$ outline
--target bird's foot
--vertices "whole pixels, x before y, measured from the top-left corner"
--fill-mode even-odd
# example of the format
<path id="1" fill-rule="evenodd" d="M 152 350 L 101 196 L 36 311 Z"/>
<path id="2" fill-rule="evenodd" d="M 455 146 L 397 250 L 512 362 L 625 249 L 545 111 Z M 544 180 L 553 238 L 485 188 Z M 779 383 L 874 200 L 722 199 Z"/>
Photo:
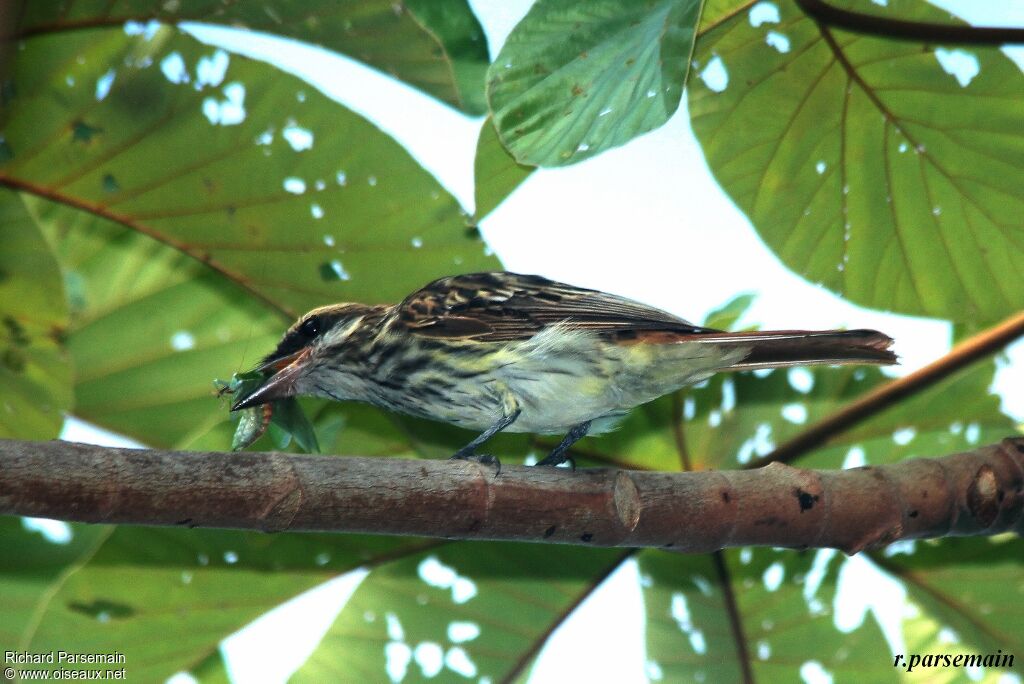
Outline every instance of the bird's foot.
<path id="1" fill-rule="evenodd" d="M 565 462 L 569 463 L 569 467 L 574 473 L 576 469 L 576 463 L 574 458 L 563 453 L 553 452 L 535 465 L 537 466 L 554 467 L 558 467 Z"/>
<path id="2" fill-rule="evenodd" d="M 495 477 L 501 474 L 501 464 L 499 459 L 495 456 L 491 454 L 478 454 L 471 452 L 458 451 L 448 460 L 463 460 L 476 462 L 482 465 L 492 465 L 496 468 Z"/>

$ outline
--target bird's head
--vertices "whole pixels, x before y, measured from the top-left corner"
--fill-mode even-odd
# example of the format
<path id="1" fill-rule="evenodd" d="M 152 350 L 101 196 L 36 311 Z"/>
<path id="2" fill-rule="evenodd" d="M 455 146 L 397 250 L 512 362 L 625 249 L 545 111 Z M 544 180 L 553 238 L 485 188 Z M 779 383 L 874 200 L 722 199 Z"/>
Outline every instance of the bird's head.
<path id="1" fill-rule="evenodd" d="M 343 378 L 357 369 L 351 367 L 358 362 L 369 335 L 375 332 L 387 307 L 344 303 L 320 307 L 307 313 L 288 329 L 274 351 L 264 358 L 256 370 L 266 373 L 266 379 L 253 391 L 240 399 L 231 407 L 232 411 L 249 408 L 286 397 L 304 394 L 344 398 Z"/>

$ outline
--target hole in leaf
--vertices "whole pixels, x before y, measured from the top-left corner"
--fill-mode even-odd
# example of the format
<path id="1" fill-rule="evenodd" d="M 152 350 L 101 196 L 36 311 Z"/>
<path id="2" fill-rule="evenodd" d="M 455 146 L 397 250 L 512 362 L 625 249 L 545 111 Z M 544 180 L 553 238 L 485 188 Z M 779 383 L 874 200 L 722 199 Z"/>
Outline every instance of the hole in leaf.
<path id="1" fill-rule="evenodd" d="M 351 277 L 345 269 L 341 262 L 337 259 L 322 263 L 319 267 L 319 273 L 322 280 L 326 281 L 349 280 Z"/>
<path id="2" fill-rule="evenodd" d="M 72 124 L 72 139 L 73 141 L 87 144 L 98 134 L 103 132 L 103 128 L 91 125 L 81 120 L 75 120 Z"/>

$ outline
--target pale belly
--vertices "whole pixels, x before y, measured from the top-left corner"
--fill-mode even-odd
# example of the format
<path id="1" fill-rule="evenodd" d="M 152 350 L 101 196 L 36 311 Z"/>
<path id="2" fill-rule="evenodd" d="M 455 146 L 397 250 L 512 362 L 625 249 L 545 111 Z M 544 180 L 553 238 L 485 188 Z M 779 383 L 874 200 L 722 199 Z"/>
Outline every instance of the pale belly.
<path id="1" fill-rule="evenodd" d="M 544 434 L 562 434 L 581 422 L 592 421 L 591 434 L 613 429 L 617 421 L 631 409 L 684 386 L 702 380 L 745 355 L 742 349 L 729 350 L 698 343 L 616 346 L 608 345 L 589 335 L 555 329 L 499 353 L 491 370 L 462 382 L 463 401 L 455 394 L 447 405 L 435 406 L 432 417 L 470 429 L 483 430 L 494 424 L 511 405 L 520 410 L 519 418 L 505 431 Z"/>

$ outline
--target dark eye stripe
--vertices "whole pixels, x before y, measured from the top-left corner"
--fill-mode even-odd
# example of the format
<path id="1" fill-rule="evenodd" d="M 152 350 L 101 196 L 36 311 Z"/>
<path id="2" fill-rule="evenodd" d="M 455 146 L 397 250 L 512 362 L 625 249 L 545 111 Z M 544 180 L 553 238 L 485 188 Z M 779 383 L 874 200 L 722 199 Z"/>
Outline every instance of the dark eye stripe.
<path id="1" fill-rule="evenodd" d="M 368 336 L 376 333 L 389 307 L 381 306 L 369 306 L 354 304 L 345 304 L 332 307 L 326 307 L 304 318 L 284 335 L 274 351 L 263 360 L 263 365 L 267 365 L 293 354 L 307 347 L 338 326 L 348 324 L 359 318 L 363 318 L 367 323 L 359 328 Z"/>
<path id="2" fill-rule="evenodd" d="M 328 328 L 330 323 L 324 315 L 316 315 L 308 318 L 296 328 L 285 335 L 274 351 L 263 360 L 264 365 L 283 358 L 301 350 L 315 340 L 322 332 Z"/>
<path id="3" fill-rule="evenodd" d="M 310 340 L 321 332 L 322 324 L 321 316 L 311 316 L 304 321 L 296 332 L 301 334 L 304 337 Z"/>

